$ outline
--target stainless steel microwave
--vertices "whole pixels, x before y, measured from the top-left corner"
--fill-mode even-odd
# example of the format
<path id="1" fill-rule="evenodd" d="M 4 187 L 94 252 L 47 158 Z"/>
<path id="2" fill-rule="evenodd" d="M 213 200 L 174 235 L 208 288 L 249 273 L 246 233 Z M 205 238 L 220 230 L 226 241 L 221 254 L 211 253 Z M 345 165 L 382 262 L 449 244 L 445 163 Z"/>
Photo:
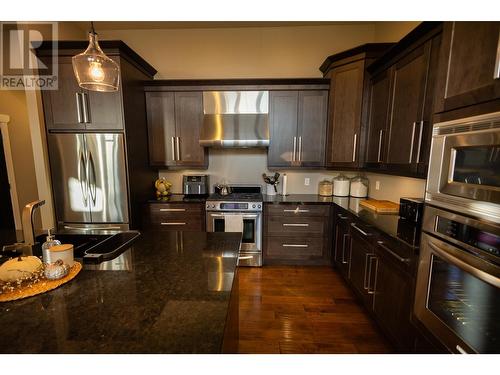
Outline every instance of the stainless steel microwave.
<path id="1" fill-rule="evenodd" d="M 500 112 L 434 124 L 428 178 L 426 192 L 426 201 L 434 205 L 472 215 L 476 217 L 496 222 L 500 222 Z"/>

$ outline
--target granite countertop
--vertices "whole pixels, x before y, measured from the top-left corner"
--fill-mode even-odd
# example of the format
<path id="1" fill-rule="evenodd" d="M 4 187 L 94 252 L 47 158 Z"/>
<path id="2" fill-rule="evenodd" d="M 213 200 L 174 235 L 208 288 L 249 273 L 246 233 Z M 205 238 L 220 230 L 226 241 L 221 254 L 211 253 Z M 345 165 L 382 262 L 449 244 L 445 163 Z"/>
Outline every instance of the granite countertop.
<path id="1" fill-rule="evenodd" d="M 241 237 L 239 233 L 172 232 L 151 232 L 143 232 L 143 236 L 118 258 L 98 265 L 87 265 L 74 280 L 50 292 L 30 298 L 0 304 L 0 324 L 1 328 L 0 353 L 220 353 Z"/>

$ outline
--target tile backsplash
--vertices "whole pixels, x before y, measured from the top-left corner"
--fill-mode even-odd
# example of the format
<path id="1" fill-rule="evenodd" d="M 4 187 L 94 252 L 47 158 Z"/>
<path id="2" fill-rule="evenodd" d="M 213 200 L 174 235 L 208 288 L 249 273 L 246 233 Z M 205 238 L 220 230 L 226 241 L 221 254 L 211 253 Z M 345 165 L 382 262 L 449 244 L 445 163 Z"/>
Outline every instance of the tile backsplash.
<path id="1" fill-rule="evenodd" d="M 172 193 L 182 193 L 182 175 L 187 174 L 210 174 L 211 191 L 216 183 L 223 182 L 237 184 L 245 183 L 266 185 L 262 179 L 262 173 L 270 174 L 274 172 L 267 169 L 267 154 L 265 149 L 250 148 L 246 149 L 221 149 L 211 148 L 209 152 L 209 170 L 185 170 L 179 171 L 159 170 L 159 176 L 164 177 L 173 184 Z M 384 199 L 399 202 L 399 197 L 424 197 L 426 180 L 370 173 L 365 173 L 370 182 L 369 191 L 369 196 L 376 199 Z M 294 194 L 317 194 L 319 182 L 324 179 L 331 179 L 341 173 L 351 178 L 357 173 L 320 170 L 278 170 L 281 174 L 285 172 L 288 176 L 288 192 Z M 305 186 L 305 179 L 309 179 L 309 185 Z M 379 190 L 375 190 L 377 180 L 379 184 Z"/>

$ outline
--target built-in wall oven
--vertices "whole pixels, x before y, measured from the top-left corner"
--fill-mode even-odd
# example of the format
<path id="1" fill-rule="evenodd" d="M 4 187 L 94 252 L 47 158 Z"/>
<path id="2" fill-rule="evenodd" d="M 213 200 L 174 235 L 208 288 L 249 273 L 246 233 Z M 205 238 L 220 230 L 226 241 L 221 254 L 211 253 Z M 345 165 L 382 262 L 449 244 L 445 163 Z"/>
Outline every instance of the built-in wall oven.
<path id="1" fill-rule="evenodd" d="M 446 209 L 457 210 L 473 216 L 496 222 L 500 221 L 500 112 L 434 124 L 426 196 L 426 201 Z"/>
<path id="2" fill-rule="evenodd" d="M 462 353 L 500 353 L 500 225 L 479 220 L 434 207 L 428 206 L 425 208 L 414 312 L 416 316 L 451 352 Z"/>

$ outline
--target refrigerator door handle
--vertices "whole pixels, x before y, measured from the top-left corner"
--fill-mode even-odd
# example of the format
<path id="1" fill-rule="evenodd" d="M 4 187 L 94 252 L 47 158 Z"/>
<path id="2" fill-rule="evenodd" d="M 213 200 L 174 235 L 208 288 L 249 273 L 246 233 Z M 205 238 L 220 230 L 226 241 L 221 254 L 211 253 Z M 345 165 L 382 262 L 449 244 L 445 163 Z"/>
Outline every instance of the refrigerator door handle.
<path id="1" fill-rule="evenodd" d="M 80 154 L 78 166 L 78 181 L 79 179 L 83 199 L 84 207 L 88 207 L 88 186 L 87 171 L 87 167 L 83 151 L 80 151 Z M 82 169 L 83 171 L 83 176 L 82 173 Z"/>
<path id="2" fill-rule="evenodd" d="M 89 150 L 88 157 L 88 162 L 89 166 L 90 174 L 93 177 L 90 179 L 89 186 L 90 194 L 92 201 L 92 202 L 95 207 L 96 201 L 96 176 L 94 160 L 93 159 L 92 154 Z"/>

